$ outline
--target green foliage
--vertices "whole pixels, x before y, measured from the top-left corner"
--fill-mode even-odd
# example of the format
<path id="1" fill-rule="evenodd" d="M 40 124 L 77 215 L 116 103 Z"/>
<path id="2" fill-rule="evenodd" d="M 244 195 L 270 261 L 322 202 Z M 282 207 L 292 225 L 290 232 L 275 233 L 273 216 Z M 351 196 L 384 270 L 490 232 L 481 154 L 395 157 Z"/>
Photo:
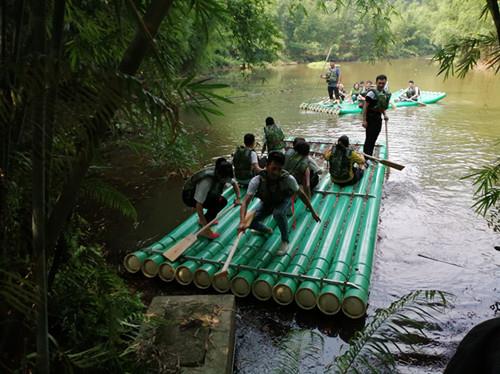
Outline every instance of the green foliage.
<path id="1" fill-rule="evenodd" d="M 424 330 L 435 329 L 436 313 L 442 313 L 448 305 L 447 299 L 450 295 L 441 291 L 416 290 L 395 301 L 387 308 L 378 310 L 369 324 L 351 340 L 349 348 L 344 354 L 336 358 L 334 363 L 329 367 L 339 373 L 390 372 L 395 372 L 396 358 L 393 351 L 404 352 L 403 345 L 414 347 L 425 342 L 430 342 Z"/>
<path id="2" fill-rule="evenodd" d="M 126 358 L 120 356 L 133 341 L 137 334 L 138 328 L 143 319 L 142 315 L 143 307 L 138 295 L 131 296 L 129 291 L 123 280 L 113 271 L 107 265 L 101 251 L 98 247 L 88 247 L 78 246 L 68 262 L 57 275 L 55 281 L 50 300 L 50 322 L 52 334 L 58 336 L 57 342 L 60 347 L 71 347 L 70 351 L 63 350 L 73 365 L 80 367 L 105 368 L 115 370 L 123 369 L 131 364 Z"/>
<path id="3" fill-rule="evenodd" d="M 474 197 L 475 202 L 473 207 L 477 213 L 487 217 L 489 224 L 496 231 L 500 231 L 500 159 L 497 159 L 492 165 L 486 165 L 479 169 L 475 169 L 472 173 L 464 177 L 463 179 L 472 179 L 475 188 Z"/>
<path id="4" fill-rule="evenodd" d="M 277 361 L 277 367 L 271 372 L 276 373 L 290 374 L 293 373 L 300 373 L 305 372 L 301 369 L 306 362 L 318 362 L 321 358 L 324 346 L 324 340 L 322 335 L 316 330 L 298 330 L 290 332 L 281 345 L 282 349 Z"/>
<path id="5" fill-rule="evenodd" d="M 109 184 L 97 178 L 87 178 L 82 185 L 82 197 L 92 199 L 108 208 L 116 210 L 124 216 L 131 219 L 135 222 L 137 219 L 137 212 L 131 201 L 126 196 Z"/>

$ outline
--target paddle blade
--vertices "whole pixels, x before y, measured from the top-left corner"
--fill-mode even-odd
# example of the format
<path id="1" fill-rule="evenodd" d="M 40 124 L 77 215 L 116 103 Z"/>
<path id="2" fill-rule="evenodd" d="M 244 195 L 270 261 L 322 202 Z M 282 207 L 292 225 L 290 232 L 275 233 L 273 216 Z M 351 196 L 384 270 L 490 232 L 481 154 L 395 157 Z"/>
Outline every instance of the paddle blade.
<path id="1" fill-rule="evenodd" d="M 196 242 L 197 238 L 194 234 L 190 234 L 184 238 L 172 247 L 163 253 L 163 256 L 167 259 L 172 262 L 176 260 L 179 257 L 195 242 Z"/>
<path id="2" fill-rule="evenodd" d="M 405 167 L 404 165 L 398 164 L 394 162 L 387 160 L 380 160 L 379 162 L 389 167 L 399 170 L 403 170 Z"/>

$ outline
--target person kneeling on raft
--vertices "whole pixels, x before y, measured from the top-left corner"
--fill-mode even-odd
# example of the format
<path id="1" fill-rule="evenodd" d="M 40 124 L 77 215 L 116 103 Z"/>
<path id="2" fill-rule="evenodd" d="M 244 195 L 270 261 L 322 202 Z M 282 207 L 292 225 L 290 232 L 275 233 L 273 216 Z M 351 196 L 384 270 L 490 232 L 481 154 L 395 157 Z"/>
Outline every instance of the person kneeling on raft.
<path id="1" fill-rule="evenodd" d="M 245 223 L 245 219 L 247 212 L 247 208 L 255 195 L 261 200 L 256 209 L 256 214 L 252 222 L 249 227 L 257 231 L 268 234 L 272 233 L 272 229 L 262 224 L 262 221 L 272 213 L 281 234 L 281 244 L 277 255 L 283 255 L 287 253 L 289 240 L 287 214 L 291 207 L 291 197 L 298 193 L 311 213 L 316 222 L 320 222 L 320 218 L 316 213 L 309 199 L 299 187 L 296 180 L 287 172 L 283 168 L 285 160 L 285 156 L 279 152 L 271 152 L 268 157 L 268 162 L 264 171 L 250 181 L 245 198 L 243 199 L 240 211 L 240 224 L 238 228 L 238 232 L 244 232 L 248 227 Z"/>
<path id="2" fill-rule="evenodd" d="M 399 97 L 399 101 L 418 101 L 420 97 L 420 90 L 418 86 L 416 86 L 413 80 L 408 81 L 408 86 L 402 93 Z"/>
<path id="3" fill-rule="evenodd" d="M 284 169 L 292 175 L 303 190 L 306 196 L 310 199 L 311 197 L 312 191 L 319 181 L 319 176 L 311 170 L 311 161 L 309 157 L 310 145 L 304 140 L 300 140 L 296 142 L 294 140 L 294 146 L 292 150 L 288 150 L 285 154 L 285 160 Z"/>
<path id="4" fill-rule="evenodd" d="M 354 150 L 349 144 L 349 139 L 345 134 L 338 139 L 337 144 L 332 147 L 332 149 L 325 152 L 325 158 L 329 163 L 329 170 L 332 181 L 342 187 L 350 185 L 353 185 L 361 179 L 364 173 L 365 161 L 363 155 Z M 355 164 L 359 165 L 356 168 Z"/>
<path id="5" fill-rule="evenodd" d="M 235 176 L 238 182 L 242 185 L 247 185 L 252 177 L 264 170 L 259 167 L 259 162 L 257 154 L 254 149 L 255 145 L 255 136 L 249 133 L 244 135 L 244 146 L 239 146 L 235 151 L 233 155 L 233 160 L 234 170 Z"/>
<path id="6" fill-rule="evenodd" d="M 240 205 L 240 192 L 238 184 L 233 178 L 234 176 L 232 164 L 223 158 L 218 158 L 215 163 L 215 167 L 210 167 L 200 170 L 189 178 L 185 184 L 182 193 L 183 202 L 189 207 L 195 207 L 198 215 L 200 225 L 204 226 L 214 219 L 217 215 L 227 204 L 227 200 L 222 195 L 224 188 L 227 183 L 231 183 L 236 194 L 235 205 Z M 215 239 L 221 235 L 213 232 L 210 227 L 199 234 L 210 239 Z M 206 209 L 205 214 L 202 209 Z"/>

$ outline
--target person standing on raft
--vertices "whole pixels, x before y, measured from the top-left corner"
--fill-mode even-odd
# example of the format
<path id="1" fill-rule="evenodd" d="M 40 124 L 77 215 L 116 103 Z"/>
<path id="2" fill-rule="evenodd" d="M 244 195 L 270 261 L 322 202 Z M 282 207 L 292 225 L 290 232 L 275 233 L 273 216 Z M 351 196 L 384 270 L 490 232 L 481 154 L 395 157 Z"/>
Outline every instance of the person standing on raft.
<path id="1" fill-rule="evenodd" d="M 338 139 L 337 144 L 333 146 L 331 150 L 326 151 L 324 155 L 329 164 L 329 170 L 332 182 L 342 187 L 356 184 L 362 177 L 364 172 L 365 162 L 363 155 L 354 150 L 349 143 L 349 139 L 345 134 Z"/>
<path id="2" fill-rule="evenodd" d="M 267 147 L 268 154 L 274 151 L 278 151 L 284 153 L 285 147 L 284 134 L 281 128 L 277 125 L 272 117 L 267 117 L 265 121 L 266 125 L 264 128 L 264 144 L 262 150 L 262 155 L 266 150 Z"/>
<path id="3" fill-rule="evenodd" d="M 244 135 L 244 145 L 238 146 L 233 155 L 233 160 L 234 170 L 235 176 L 238 182 L 243 185 L 247 185 L 251 178 L 259 173 L 264 169 L 259 168 L 259 163 L 257 154 L 254 149 L 255 145 L 255 136 L 249 133 Z"/>
<path id="4" fill-rule="evenodd" d="M 376 88 L 368 90 L 363 107 L 363 126 L 366 130 L 365 142 L 364 143 L 363 152 L 368 155 L 373 155 L 374 147 L 382 127 L 382 118 L 387 122 L 389 119 L 386 112 L 390 102 L 391 95 L 385 88 L 387 81 L 387 77 L 384 75 L 379 75 L 376 79 Z"/>
<path id="5" fill-rule="evenodd" d="M 316 222 L 320 222 L 320 218 L 316 213 L 309 199 L 299 187 L 295 178 L 283 169 L 285 161 L 285 156 L 279 152 L 271 152 L 268 157 L 268 161 L 265 170 L 251 180 L 247 189 L 247 193 L 242 202 L 240 210 L 240 224 L 238 228 L 239 233 L 245 231 L 248 227 L 257 231 L 268 234 L 272 233 L 272 229 L 262 224 L 262 221 L 272 213 L 281 234 L 281 244 L 277 255 L 283 255 L 287 253 L 289 240 L 287 214 L 291 207 L 291 197 L 298 193 L 311 213 Z M 245 223 L 245 218 L 247 213 L 247 209 L 250 203 L 255 196 L 261 200 L 256 209 L 256 214 L 250 226 Z"/>
<path id="6" fill-rule="evenodd" d="M 340 99 L 339 90 L 339 86 L 341 83 L 341 72 L 339 67 L 335 64 L 334 60 L 330 60 L 330 66 L 326 74 L 321 74 L 320 78 L 326 79 L 329 98 L 333 102 L 335 95 L 335 100 L 338 104 Z"/>
<path id="7" fill-rule="evenodd" d="M 185 184 L 182 193 L 182 197 L 183 201 L 186 206 L 195 208 L 198 215 L 199 223 L 202 227 L 206 225 L 215 218 L 220 211 L 227 205 L 227 200 L 222 195 L 224 187 L 227 183 L 231 183 L 236 195 L 235 205 L 240 205 L 240 192 L 238 184 L 233 178 L 234 174 L 232 164 L 223 158 L 218 158 L 215 163 L 215 167 L 210 167 L 200 170 L 189 178 Z M 210 239 L 215 239 L 221 235 L 213 232 L 210 227 L 199 234 Z M 206 214 L 202 211 L 206 208 Z"/>

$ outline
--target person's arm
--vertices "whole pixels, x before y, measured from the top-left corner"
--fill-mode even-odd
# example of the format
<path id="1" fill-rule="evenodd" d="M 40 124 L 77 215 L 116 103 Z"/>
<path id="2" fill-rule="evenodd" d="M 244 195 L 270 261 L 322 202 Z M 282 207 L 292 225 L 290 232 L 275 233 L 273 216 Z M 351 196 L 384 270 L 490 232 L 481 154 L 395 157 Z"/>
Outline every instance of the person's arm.
<path id="1" fill-rule="evenodd" d="M 259 163 L 253 163 L 252 166 L 252 172 L 253 170 L 254 174 L 258 174 L 264 170 L 265 169 L 260 168 L 258 164 Z"/>
<path id="2" fill-rule="evenodd" d="M 254 195 L 250 193 L 247 193 L 243 199 L 240 209 L 240 223 L 238 227 L 238 232 L 243 232 L 248 228 L 245 223 L 245 219 L 247 212 L 248 206 L 252 200 Z"/>
<path id="3" fill-rule="evenodd" d="M 342 75 L 340 69 L 338 71 L 337 88 L 341 83 L 342 85 L 342 81 L 341 79 Z"/>
<path id="4" fill-rule="evenodd" d="M 368 106 L 368 102 L 369 101 L 365 100 L 363 106 L 363 110 L 362 114 L 363 118 L 363 126 L 366 130 L 367 126 L 367 116 Z"/>
<path id="5" fill-rule="evenodd" d="M 366 163 L 364 156 L 360 153 L 355 151 L 355 152 L 352 153 L 352 160 L 356 163 L 358 164 L 359 168 L 363 170 L 365 167 L 365 161 Z"/>
<path id="6" fill-rule="evenodd" d="M 316 222 L 320 222 L 321 220 L 320 218 L 315 211 L 313 207 L 309 198 L 307 197 L 302 189 L 300 189 L 299 188 L 298 193 L 299 196 L 306 206 L 310 211 L 313 218 Z"/>
<path id="7" fill-rule="evenodd" d="M 240 200 L 241 196 L 240 194 L 240 190 L 239 186 L 237 182 L 233 180 L 232 182 L 232 186 L 235 192 L 236 196 L 236 198 L 234 202 L 234 205 L 239 205 L 241 203 Z"/>
<path id="8" fill-rule="evenodd" d="M 263 145 L 261 153 L 261 158 L 262 156 L 263 155 L 265 151 L 267 146 L 267 142 L 265 138 L 263 144 Z"/>
<path id="9" fill-rule="evenodd" d="M 304 192 L 309 199 L 311 198 L 312 192 L 311 194 L 310 183 L 310 168 L 308 167 L 305 172 L 304 175 L 304 185 L 303 183 L 304 188 Z"/>

